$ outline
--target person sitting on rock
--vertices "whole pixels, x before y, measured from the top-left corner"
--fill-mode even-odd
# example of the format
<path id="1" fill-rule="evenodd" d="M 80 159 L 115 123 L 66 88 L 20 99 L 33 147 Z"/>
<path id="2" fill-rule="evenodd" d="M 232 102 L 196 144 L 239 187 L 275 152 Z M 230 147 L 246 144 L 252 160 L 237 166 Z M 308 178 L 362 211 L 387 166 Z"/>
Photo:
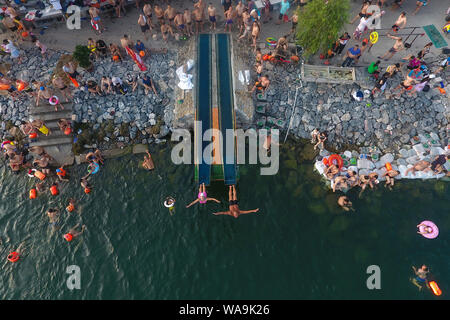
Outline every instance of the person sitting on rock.
<path id="1" fill-rule="evenodd" d="M 118 46 L 112 43 L 110 43 L 109 48 L 111 55 L 111 57 L 112 61 L 117 62 L 121 62 L 123 61 L 123 57 Z"/>
<path id="2" fill-rule="evenodd" d="M 413 172 L 412 173 L 414 177 L 416 171 L 420 171 L 427 172 L 431 170 L 430 165 L 431 167 L 431 163 L 427 161 L 423 160 L 416 162 L 411 168 L 409 168 L 406 170 L 404 175 L 407 176 L 408 176 L 409 172 Z"/>
<path id="3" fill-rule="evenodd" d="M 34 131 L 34 129 L 31 123 L 32 122 L 22 121 L 20 127 L 19 127 L 23 134 L 28 136 L 28 135 Z"/>
<path id="4" fill-rule="evenodd" d="M 123 87 L 123 81 L 118 77 L 115 76 L 111 78 L 111 82 L 114 90 L 116 94 L 120 94 L 125 95 L 127 92 L 126 88 Z"/>
<path id="5" fill-rule="evenodd" d="M 432 162 L 430 167 L 434 172 L 435 174 L 439 174 L 445 171 L 444 166 L 447 161 L 450 160 L 450 155 L 438 155 Z"/>
<path id="6" fill-rule="evenodd" d="M 104 76 L 103 75 L 101 81 L 100 85 L 100 89 L 103 94 L 106 94 L 113 93 L 113 90 L 111 81 L 108 77 Z"/>
<path id="7" fill-rule="evenodd" d="M 96 51 L 97 51 L 99 56 L 106 59 L 107 55 L 108 48 L 106 44 L 103 40 L 100 39 L 96 41 Z"/>
<path id="8" fill-rule="evenodd" d="M 320 150 L 323 150 L 324 148 L 324 144 L 327 139 L 327 133 L 325 132 L 323 132 L 319 134 L 317 138 L 318 138 L 318 142 L 315 144 L 314 149 L 315 150 L 316 150 L 318 146 Z"/>
<path id="9" fill-rule="evenodd" d="M 347 183 L 348 183 L 350 187 L 354 187 L 354 186 L 358 185 L 358 177 L 356 172 L 351 170 L 348 170 L 346 174 L 347 179 Z"/>
<path id="10" fill-rule="evenodd" d="M 71 130 L 71 125 L 70 121 L 69 121 L 65 119 L 59 119 L 58 122 L 58 126 L 60 130 L 66 134 L 70 134 Z"/>
<path id="11" fill-rule="evenodd" d="M 33 165 L 35 166 L 39 166 L 41 170 L 40 171 L 46 175 L 50 174 L 51 172 L 51 170 L 49 164 L 50 158 L 45 155 L 40 158 L 41 159 L 36 159 L 33 161 Z"/>
<path id="12" fill-rule="evenodd" d="M 378 177 L 378 174 L 375 172 L 373 172 L 369 174 L 369 185 L 372 190 L 374 186 L 375 185 L 379 183 Z"/>
<path id="13" fill-rule="evenodd" d="M 103 164 L 104 160 L 99 149 L 98 149 L 94 151 L 96 152 L 89 152 L 86 156 L 86 160 L 90 163 L 94 162 Z"/>
<path id="14" fill-rule="evenodd" d="M 259 80 L 255 82 L 255 84 L 251 90 L 251 93 L 255 91 L 256 88 L 257 92 L 264 94 L 265 92 L 268 88 L 270 84 L 270 81 L 268 75 L 261 76 Z"/>
<path id="15" fill-rule="evenodd" d="M 147 94 L 152 90 L 155 95 L 158 96 L 157 92 L 154 86 L 152 79 L 146 74 L 142 79 L 141 85 L 144 87 L 145 93 L 146 94 Z"/>
<path id="16" fill-rule="evenodd" d="M 87 85 L 87 89 L 90 93 L 97 94 L 101 96 L 102 94 L 100 88 L 97 83 L 96 81 L 92 80 L 88 80 Z"/>
<path id="17" fill-rule="evenodd" d="M 383 174 L 383 177 L 386 177 L 386 180 L 385 187 L 390 187 L 391 190 L 394 185 L 394 177 L 399 175 L 400 173 L 399 171 L 395 170 L 390 170 Z"/>
<path id="18" fill-rule="evenodd" d="M 126 84 L 131 88 L 131 89 L 133 93 L 136 89 L 138 84 L 136 77 L 130 74 L 128 74 L 125 79 Z"/>

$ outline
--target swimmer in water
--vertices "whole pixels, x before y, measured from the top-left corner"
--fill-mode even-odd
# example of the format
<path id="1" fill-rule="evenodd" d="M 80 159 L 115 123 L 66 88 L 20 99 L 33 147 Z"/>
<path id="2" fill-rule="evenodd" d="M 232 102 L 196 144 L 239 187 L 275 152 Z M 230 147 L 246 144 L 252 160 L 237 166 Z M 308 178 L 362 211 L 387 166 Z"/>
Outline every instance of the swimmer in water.
<path id="1" fill-rule="evenodd" d="M 378 177 L 378 174 L 375 172 L 373 172 L 369 174 L 369 184 L 371 189 L 372 189 L 375 187 L 373 186 L 379 183 Z"/>
<path id="2" fill-rule="evenodd" d="M 238 216 L 242 214 L 255 213 L 259 211 L 259 208 L 251 210 L 244 211 L 239 209 L 237 197 L 236 192 L 235 185 L 231 185 L 233 186 L 229 186 L 229 211 L 221 212 L 214 213 L 214 215 L 229 215 L 238 218 Z"/>
<path id="3" fill-rule="evenodd" d="M 418 228 L 422 226 L 423 228 L 424 226 L 424 232 L 417 231 L 417 233 L 422 235 L 425 234 L 429 234 L 433 233 L 433 228 L 430 226 L 424 224 L 420 224 L 416 226 Z"/>
<path id="4" fill-rule="evenodd" d="M 170 215 L 172 215 L 174 214 L 175 206 L 174 208 L 175 200 L 175 199 L 169 196 L 170 197 L 167 197 L 164 203 L 167 208 L 169 209 Z"/>
<path id="5" fill-rule="evenodd" d="M 74 211 L 75 207 L 75 199 L 71 198 L 69 199 L 69 203 L 67 207 L 66 208 L 66 209 L 69 213 Z"/>
<path id="6" fill-rule="evenodd" d="M 49 209 L 48 208 L 47 215 L 49 218 L 49 224 L 55 229 L 59 227 L 59 210 L 57 209 L 51 209 L 53 208 Z"/>
<path id="7" fill-rule="evenodd" d="M 186 206 L 186 208 L 188 208 L 194 204 L 198 202 L 201 204 L 206 204 L 208 200 L 209 201 L 214 201 L 218 203 L 220 203 L 220 201 L 214 198 L 209 198 L 207 197 L 206 188 L 204 183 L 202 183 L 199 187 L 199 189 L 198 198 L 193 201 L 193 202 Z"/>
<path id="8" fill-rule="evenodd" d="M 414 271 L 416 276 L 415 278 L 411 279 L 414 285 L 416 285 L 420 291 L 425 283 L 428 287 L 428 284 L 427 279 L 429 272 L 428 266 L 424 265 L 421 268 L 417 269 L 413 265 L 412 267 Z"/>
<path id="9" fill-rule="evenodd" d="M 148 156 L 144 156 L 144 160 L 142 164 L 142 167 L 148 170 L 153 170 L 154 168 L 154 164 L 151 155 L 148 150 L 146 152 Z"/>
<path id="10" fill-rule="evenodd" d="M 85 225 L 82 226 L 81 231 L 76 231 L 80 224 L 78 222 L 78 224 L 70 229 L 68 233 L 63 236 L 65 240 L 69 242 L 83 233 L 86 227 Z"/>
<path id="11" fill-rule="evenodd" d="M 359 184 L 362 189 L 360 193 L 359 192 L 359 196 L 360 198 L 362 194 L 366 188 L 369 183 L 370 179 L 369 175 L 360 175 L 359 182 Z"/>
<path id="12" fill-rule="evenodd" d="M 348 198 L 347 196 L 340 196 L 338 199 L 338 205 L 344 209 L 346 211 L 354 210 L 353 206 L 352 208 L 352 203 Z"/>
<path id="13" fill-rule="evenodd" d="M 91 184 L 88 182 L 87 177 L 84 177 L 80 179 L 80 184 L 83 188 L 85 193 L 87 194 L 91 192 L 92 188 Z"/>
<path id="14" fill-rule="evenodd" d="M 387 171 L 383 176 L 387 178 L 386 179 L 385 187 L 389 187 L 390 190 L 392 190 L 392 188 L 394 185 L 395 181 L 394 177 L 399 175 L 401 173 L 397 170 L 389 170 L 391 171 Z"/>

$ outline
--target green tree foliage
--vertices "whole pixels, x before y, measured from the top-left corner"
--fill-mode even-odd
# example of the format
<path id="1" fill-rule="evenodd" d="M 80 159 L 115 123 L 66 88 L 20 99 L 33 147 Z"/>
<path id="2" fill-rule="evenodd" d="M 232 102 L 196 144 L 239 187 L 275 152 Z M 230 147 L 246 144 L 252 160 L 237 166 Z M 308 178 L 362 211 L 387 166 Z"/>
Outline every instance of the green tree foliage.
<path id="1" fill-rule="evenodd" d="M 73 58 L 77 61 L 80 66 L 84 68 L 89 68 L 91 65 L 90 59 L 89 58 L 90 54 L 90 50 L 86 47 L 88 46 L 81 45 L 77 45 L 73 54 Z"/>
<path id="2" fill-rule="evenodd" d="M 350 6 L 350 0 L 328 0 L 328 3 L 324 0 L 312 0 L 302 9 L 298 8 L 298 22 L 296 35 L 297 43 L 304 48 L 305 59 L 319 51 L 327 51 L 334 43 L 339 36 L 344 24 L 348 22 Z"/>

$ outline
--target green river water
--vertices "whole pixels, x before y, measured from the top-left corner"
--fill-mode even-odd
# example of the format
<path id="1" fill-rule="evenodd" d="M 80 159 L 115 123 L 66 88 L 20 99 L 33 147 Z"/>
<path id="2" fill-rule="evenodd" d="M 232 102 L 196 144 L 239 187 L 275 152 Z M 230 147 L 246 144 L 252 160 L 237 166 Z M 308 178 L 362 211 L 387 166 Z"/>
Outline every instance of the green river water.
<path id="1" fill-rule="evenodd" d="M 197 197 L 193 166 L 171 164 L 169 146 L 150 147 L 156 168 L 152 173 L 136 167 L 144 155 L 130 155 L 117 159 L 110 159 L 91 180 L 95 189 L 87 196 L 77 182 L 86 171 L 86 164 L 69 168 L 72 180 L 64 185 L 59 196 L 41 195 L 35 200 L 28 200 L 28 191 L 36 181 L 23 174 L 13 175 L 3 164 L 0 169 L 0 233 L 1 243 L 0 299 L 447 299 L 450 288 L 450 246 L 448 234 L 450 227 L 449 184 L 445 182 L 411 180 L 397 182 L 393 192 L 380 186 L 377 190 L 365 192 L 360 200 L 356 197 L 359 190 L 351 190 L 348 194 L 354 204 L 355 212 L 345 213 L 336 206 L 337 195 L 328 189 L 313 168 L 312 162 L 301 160 L 302 144 L 284 146 L 281 150 L 280 172 L 273 176 L 261 176 L 257 165 L 241 165 L 238 197 L 241 209 L 261 208 L 258 213 L 241 216 L 237 220 L 229 216 L 214 216 L 211 212 L 227 210 L 228 191 L 222 183 L 214 182 L 208 189 L 208 196 L 218 198 L 223 204 L 210 203 L 185 209 L 185 205 Z M 413 275 L 411 265 L 428 264 L 444 294 L 437 298 L 428 290 L 419 291 L 408 279 Z M 429 241 L 416 233 L 416 225 L 423 220 L 432 220 L 440 227 L 440 236 Z M 368 265 L 378 265 L 381 269 L 381 290 L 368 290 L 366 285 Z M 81 289 L 70 291 L 66 285 L 68 265 L 78 265 L 81 271 Z M 52 231 L 45 213 L 50 206 L 61 209 L 61 230 Z M 69 244 L 61 236 L 79 222 L 87 225 L 85 233 Z M 24 240 L 24 253 L 17 263 L 9 263 L 5 257 Z M 177 199 L 175 214 L 171 216 L 162 202 L 169 194 Z M 67 213 L 64 209 L 70 196 L 78 200 L 77 212 Z"/>

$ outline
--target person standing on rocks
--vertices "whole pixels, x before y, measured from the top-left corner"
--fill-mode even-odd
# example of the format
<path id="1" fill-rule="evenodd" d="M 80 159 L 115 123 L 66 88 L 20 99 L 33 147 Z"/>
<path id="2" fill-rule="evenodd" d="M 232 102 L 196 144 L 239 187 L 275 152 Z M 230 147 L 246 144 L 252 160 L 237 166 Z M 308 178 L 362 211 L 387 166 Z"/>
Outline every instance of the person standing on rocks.
<path id="1" fill-rule="evenodd" d="M 383 56 L 380 56 L 377 58 L 386 60 L 387 61 L 393 57 L 396 53 L 404 49 L 405 48 L 402 39 L 402 37 L 399 37 L 393 36 L 388 33 L 387 36 L 392 39 L 396 40 L 392 48 L 387 51 Z"/>
<path id="2" fill-rule="evenodd" d="M 73 98 L 71 92 L 70 88 L 65 84 L 63 78 L 57 75 L 56 74 L 53 78 L 52 83 L 55 87 L 59 89 L 63 97 L 65 98 L 66 102 Z"/>
<path id="3" fill-rule="evenodd" d="M 188 35 L 186 31 L 186 27 L 183 15 L 179 12 L 177 12 L 174 21 L 174 23 L 176 27 L 180 33 L 180 34 L 188 36 L 186 35 Z"/>
<path id="4" fill-rule="evenodd" d="M 208 10 L 209 20 L 211 24 L 210 29 L 211 30 L 216 30 L 216 8 L 211 4 L 213 3 L 209 3 Z"/>
<path id="5" fill-rule="evenodd" d="M 150 30 L 152 30 L 154 26 L 153 27 L 152 18 L 152 8 L 150 4 L 145 4 L 143 8 L 143 12 L 146 18 L 148 24 L 150 28 Z"/>
<path id="6" fill-rule="evenodd" d="M 99 33 L 102 33 L 105 29 L 101 20 L 100 15 L 100 11 L 97 7 L 93 6 L 92 5 L 89 9 L 89 13 L 91 18 L 94 23 L 98 24 L 99 29 L 98 30 Z"/>
<path id="7" fill-rule="evenodd" d="M 149 25 L 146 17 L 142 14 L 140 14 L 137 22 L 140 27 L 141 30 L 144 35 L 146 41 L 148 41 L 149 37 L 148 34 L 150 30 L 150 26 Z"/>
<path id="8" fill-rule="evenodd" d="M 281 5 L 279 17 L 277 22 L 275 23 L 279 25 L 280 24 L 282 20 L 289 20 L 283 17 L 287 16 L 287 11 L 289 10 L 290 6 L 290 4 L 288 0 L 282 0 Z"/>
<path id="9" fill-rule="evenodd" d="M 194 21 L 195 19 L 196 30 L 196 34 L 200 33 L 198 32 L 203 32 L 203 14 L 198 6 L 193 10 Z"/>
<path id="10" fill-rule="evenodd" d="M 162 8 L 158 5 L 154 5 L 154 11 L 158 21 L 161 26 L 165 21 L 165 14 Z"/>
<path id="11" fill-rule="evenodd" d="M 192 29 L 192 14 L 189 9 L 185 9 L 183 14 L 184 20 L 186 24 L 186 30 L 189 36 L 194 35 L 194 33 Z"/>
<path id="12" fill-rule="evenodd" d="M 167 7 L 167 8 L 164 12 L 164 13 L 165 18 L 170 22 L 168 23 L 171 27 L 176 25 L 174 25 L 174 20 L 176 15 L 176 11 L 169 3 Z"/>

